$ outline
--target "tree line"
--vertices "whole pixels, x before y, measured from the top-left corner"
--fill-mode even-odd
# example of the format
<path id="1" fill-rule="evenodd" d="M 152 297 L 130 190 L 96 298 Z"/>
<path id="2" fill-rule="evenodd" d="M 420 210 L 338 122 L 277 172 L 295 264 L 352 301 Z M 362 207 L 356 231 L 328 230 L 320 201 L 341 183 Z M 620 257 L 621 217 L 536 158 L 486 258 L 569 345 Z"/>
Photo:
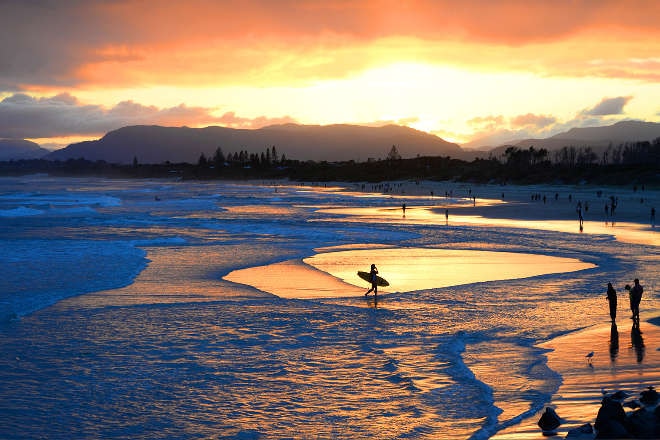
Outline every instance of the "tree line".
<path id="1" fill-rule="evenodd" d="M 622 165 L 653 164 L 660 165 L 660 137 L 652 141 L 629 142 L 615 146 L 611 143 L 602 153 L 600 158 L 591 146 L 582 147 L 566 146 L 551 153 L 545 148 L 536 149 L 532 146 L 525 150 L 517 147 L 508 147 L 505 151 L 502 159 L 507 165 L 517 167 L 532 167 L 542 164 L 551 164 L 571 168 L 596 164 L 605 165 Z"/>
<path id="2" fill-rule="evenodd" d="M 283 153 L 280 157 L 274 144 L 259 154 L 255 153 L 249 153 L 247 150 L 243 150 L 225 155 L 221 147 L 217 148 L 214 154 L 211 158 L 207 158 L 204 153 L 201 154 L 196 165 L 202 167 L 211 165 L 217 167 L 232 165 L 264 167 L 286 164 L 286 157 Z"/>
<path id="3" fill-rule="evenodd" d="M 660 137 L 652 142 L 637 142 L 606 149 L 599 159 L 592 149 L 567 147 L 552 153 L 545 149 L 509 147 L 501 157 L 480 158 L 470 161 L 438 156 L 425 156 L 407 159 L 402 158 L 396 145 L 382 151 L 386 158 L 360 162 L 350 161 L 336 162 L 289 159 L 274 146 L 268 147 L 260 154 L 250 153 L 244 150 L 225 154 L 219 146 L 211 158 L 201 154 L 197 163 L 180 163 L 140 164 L 136 157 L 131 165 L 86 160 L 82 158 L 63 161 L 50 161 L 42 159 L 0 162 L 0 175 L 17 175 L 43 172 L 55 175 L 151 178 L 208 179 L 275 179 L 286 178 L 299 181 L 330 181 L 379 182 L 397 180 L 449 180 L 480 183 L 567 183 L 585 183 L 618 185 L 631 184 L 660 184 Z"/>

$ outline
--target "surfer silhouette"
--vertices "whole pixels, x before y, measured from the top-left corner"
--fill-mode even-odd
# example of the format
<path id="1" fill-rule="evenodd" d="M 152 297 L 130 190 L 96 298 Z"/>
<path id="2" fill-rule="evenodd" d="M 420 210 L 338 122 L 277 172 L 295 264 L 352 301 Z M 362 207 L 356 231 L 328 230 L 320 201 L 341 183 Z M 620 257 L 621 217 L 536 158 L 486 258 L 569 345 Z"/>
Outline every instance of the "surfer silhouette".
<path id="1" fill-rule="evenodd" d="M 374 291 L 374 296 L 377 297 L 377 289 L 378 285 L 377 276 L 378 272 L 377 268 L 375 264 L 371 264 L 370 275 L 371 288 L 365 293 L 366 297 L 370 292 Z"/>

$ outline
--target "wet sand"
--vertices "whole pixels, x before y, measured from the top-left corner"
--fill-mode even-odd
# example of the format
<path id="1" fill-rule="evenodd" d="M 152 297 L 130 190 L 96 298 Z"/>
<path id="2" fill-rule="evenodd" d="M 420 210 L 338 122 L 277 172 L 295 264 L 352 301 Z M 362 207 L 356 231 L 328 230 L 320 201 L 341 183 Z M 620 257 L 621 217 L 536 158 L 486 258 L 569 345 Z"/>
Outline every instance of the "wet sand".
<path id="1" fill-rule="evenodd" d="M 426 181 L 401 181 L 384 185 L 362 184 L 344 184 L 344 190 L 353 194 L 363 192 L 365 197 L 371 196 L 371 191 L 383 192 L 391 199 L 376 209 L 359 208 L 345 211 L 340 208 L 325 210 L 365 217 L 388 216 L 392 221 L 417 223 L 430 222 L 437 224 L 457 225 L 461 224 L 503 226 L 553 230 L 572 233 L 607 234 L 632 243 L 644 243 L 660 245 L 658 221 L 651 227 L 651 208 L 660 209 L 660 192 L 659 188 L 633 187 L 613 187 L 582 185 L 497 185 Z M 334 183 L 321 187 L 327 191 L 341 191 L 341 183 Z M 581 203 L 584 229 L 580 231 L 577 210 L 577 203 Z M 615 214 L 611 214 L 611 199 L 617 200 Z M 406 203 L 405 217 L 402 208 L 402 203 Z"/>
<path id="2" fill-rule="evenodd" d="M 438 206 L 434 210 L 441 220 L 449 209 L 448 224 L 474 224 L 542 229 L 576 233 L 613 235 L 619 241 L 660 246 L 659 228 L 651 226 L 650 207 L 660 208 L 660 192 L 654 189 L 628 188 L 597 188 L 586 186 L 547 187 L 543 186 L 516 187 L 487 185 L 452 184 L 445 182 L 422 182 L 403 186 L 402 190 L 408 194 L 444 194 L 443 188 L 454 188 L 454 196 L 463 197 L 467 202 L 460 206 Z M 555 437 L 544 436 L 537 424 L 542 411 L 496 434 L 492 439 L 531 439 L 564 438 L 569 430 L 587 423 L 594 424 L 602 398 L 602 391 L 611 392 L 622 389 L 635 397 L 649 386 L 660 387 L 660 310 L 642 311 L 639 330 L 633 328 L 627 301 L 620 296 L 616 326 L 609 323 L 597 324 L 553 339 L 540 346 L 547 350 L 548 367 L 562 376 L 562 384 L 547 406 L 553 407 L 563 421 Z M 590 211 L 585 212 L 583 230 L 579 231 L 579 224 L 575 208 L 578 201 L 589 204 Z M 606 215 L 604 208 L 610 195 L 619 199 L 615 216 Z M 478 197 L 494 198 L 508 203 L 494 204 L 480 204 L 477 198 L 470 207 L 469 198 L 472 194 Z M 434 204 L 448 203 L 451 198 L 433 197 Z M 539 200 L 531 201 L 531 194 L 537 193 Z M 594 353 L 591 363 L 586 356 L 590 352 Z M 656 295 L 647 289 L 646 295 Z"/>
<path id="3" fill-rule="evenodd" d="M 548 406 L 553 407 L 564 421 L 558 430 L 558 435 L 549 438 L 564 438 L 569 430 L 587 423 L 594 424 L 602 399 L 602 391 L 609 393 L 622 390 L 633 396 L 639 397 L 639 393 L 649 386 L 659 387 L 660 383 L 660 328 L 651 322 L 658 323 L 657 319 L 644 320 L 644 313 L 638 331 L 633 328 L 629 315 L 620 309 L 616 327 L 609 324 L 600 324 L 556 338 L 540 346 L 551 351 L 547 352 L 548 366 L 562 376 L 562 384 Z M 493 439 L 540 439 L 545 438 L 537 424 L 542 411 L 519 424 L 499 432 Z M 594 353 L 590 363 L 586 356 L 590 351 Z"/>
<path id="4" fill-rule="evenodd" d="M 616 343 L 610 324 L 605 321 L 551 340 L 541 346 L 547 350 L 548 366 L 563 377 L 563 383 L 549 404 L 566 420 L 559 431 L 561 439 L 570 428 L 594 422 L 601 398 L 601 387 L 609 391 L 622 389 L 634 394 L 648 386 L 660 384 L 660 328 L 651 323 L 660 313 L 652 310 L 642 310 L 641 334 L 643 349 L 638 336 L 631 331 L 631 323 L 624 301 L 620 301 Z M 474 222 L 481 224 L 498 224 L 511 227 L 545 227 L 556 230 L 576 232 L 574 203 L 566 201 L 566 192 L 562 192 L 560 201 L 555 204 L 529 201 L 529 194 L 538 189 L 532 187 L 516 188 L 505 187 L 505 203 L 487 204 L 480 197 L 499 197 L 497 187 L 483 189 L 473 205 L 466 195 L 457 203 L 436 195 L 443 193 L 443 183 L 405 183 L 405 195 L 418 193 L 419 201 L 408 205 L 405 219 L 402 215 L 399 199 L 393 198 L 392 206 L 383 209 L 389 213 L 391 221 L 445 223 L 444 209 L 451 209 L 447 225 L 452 226 Z M 209 248 L 204 249 L 204 255 L 183 249 L 170 253 L 157 248 L 148 250 L 152 262 L 134 284 L 123 289 L 80 296 L 60 303 L 58 310 L 70 303 L 77 308 L 83 303 L 95 308 L 102 302 L 108 304 L 190 301 L 193 297 L 203 301 L 213 301 L 227 294 L 214 275 L 223 271 L 218 267 L 222 253 L 218 252 L 217 258 L 209 258 Z M 287 272 L 287 282 L 300 284 L 310 292 L 318 292 L 318 297 L 329 296 L 319 286 L 329 290 L 345 292 L 347 296 L 363 295 L 364 289 L 341 282 L 337 278 L 298 261 L 281 262 L 274 276 Z M 621 194 L 620 208 L 623 214 L 611 231 L 624 227 L 624 218 L 632 227 L 641 241 L 657 246 L 657 231 L 649 228 L 646 221 L 648 204 L 635 201 L 636 195 L 630 190 L 618 190 Z M 536 424 L 538 413 L 498 433 L 492 438 L 507 439 L 545 439 Z M 587 215 L 584 234 L 596 233 L 596 224 L 605 228 L 603 218 Z M 266 296 L 255 289 L 231 287 L 236 296 Z M 264 286 L 252 284 L 264 292 L 274 281 L 263 275 Z M 192 285 L 180 280 L 189 280 L 192 269 L 201 281 Z M 584 188 L 581 193 L 598 201 L 592 189 Z M 647 191 L 650 203 L 658 202 L 657 192 Z M 589 364 L 585 355 L 593 350 L 595 356 Z M 434 188 L 436 196 L 427 198 L 428 188 Z M 466 185 L 455 185 L 457 193 L 465 190 Z M 207 267 L 200 267 L 200 261 L 207 261 Z M 647 295 L 656 295 L 650 288 Z M 337 215 L 347 215 L 338 209 Z M 186 271 L 186 277 L 178 275 Z"/>
<path id="5" fill-rule="evenodd" d="M 374 210 L 363 209 L 347 211 L 337 208 L 326 210 L 341 215 L 350 215 L 363 218 L 386 216 L 393 222 L 434 223 L 449 226 L 472 225 L 514 227 L 559 231 L 569 233 L 611 235 L 621 242 L 660 246 L 660 227 L 651 224 L 650 211 L 652 207 L 660 208 L 660 193 L 657 189 L 625 188 L 598 188 L 586 186 L 526 186 L 522 187 L 460 184 L 449 182 L 398 182 L 387 192 L 392 196 L 391 205 Z M 627 300 L 620 299 L 616 326 L 609 323 L 590 324 L 585 328 L 553 339 L 539 346 L 547 351 L 548 367 L 562 376 L 562 384 L 547 406 L 553 407 L 563 420 L 556 436 L 544 436 L 537 424 L 542 411 L 498 432 L 492 439 L 527 439 L 564 438 L 569 430 L 588 423 L 594 424 L 602 398 L 602 392 L 626 391 L 632 396 L 637 396 L 649 386 L 660 388 L 660 310 L 642 310 L 639 330 L 633 327 Z M 578 201 L 589 206 L 589 211 L 583 212 L 584 222 L 580 231 L 576 207 Z M 616 213 L 613 217 L 604 208 L 612 196 L 618 200 Z M 413 196 L 418 199 L 408 199 L 404 216 L 400 197 Z M 486 202 L 482 199 L 495 199 L 498 203 Z M 647 288 L 645 295 L 656 295 Z M 586 355 L 594 352 L 590 363 Z M 536 200 L 532 200 L 532 194 L 538 194 Z"/>

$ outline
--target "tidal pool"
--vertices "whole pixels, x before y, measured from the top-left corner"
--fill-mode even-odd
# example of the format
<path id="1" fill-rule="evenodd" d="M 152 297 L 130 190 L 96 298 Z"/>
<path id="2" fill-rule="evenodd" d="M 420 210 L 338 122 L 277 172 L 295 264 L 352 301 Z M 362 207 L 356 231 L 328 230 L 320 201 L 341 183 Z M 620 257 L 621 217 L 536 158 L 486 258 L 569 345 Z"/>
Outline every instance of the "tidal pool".
<path id="1" fill-rule="evenodd" d="M 571 272 L 592 268 L 596 265 L 575 259 L 536 254 L 477 250 L 456 250 L 436 248 L 422 248 L 380 247 L 376 246 L 365 249 L 354 249 L 320 253 L 302 260 L 294 260 L 268 265 L 237 270 L 228 274 L 224 279 L 243 284 L 286 298 L 301 298 L 342 297 L 359 295 L 369 284 L 357 276 L 357 270 L 368 271 L 372 263 L 377 265 L 380 275 L 389 281 L 390 286 L 378 290 L 383 293 L 405 292 L 498 280 L 517 279 L 549 274 Z"/>

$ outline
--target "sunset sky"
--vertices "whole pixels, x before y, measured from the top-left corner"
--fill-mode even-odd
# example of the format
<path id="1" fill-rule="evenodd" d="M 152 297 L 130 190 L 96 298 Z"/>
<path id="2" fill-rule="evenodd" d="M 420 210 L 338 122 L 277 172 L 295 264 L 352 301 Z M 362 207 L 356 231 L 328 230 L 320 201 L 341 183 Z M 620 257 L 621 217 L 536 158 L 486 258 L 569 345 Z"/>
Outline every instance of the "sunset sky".
<path id="1" fill-rule="evenodd" d="M 476 142 L 491 145 L 522 137 L 546 137 L 576 126 L 607 125 L 626 118 L 660 122 L 660 1 L 610 0 L 571 1 L 545 0 L 496 1 L 480 0 L 443 1 L 255 0 L 228 1 L 64 0 L 41 1 L 0 0 L 0 138 L 26 138 L 51 148 L 84 139 L 94 139 L 120 126 L 140 124 L 199 127 L 217 125 L 239 128 L 256 128 L 277 123 L 382 125 L 388 123 L 406 125 L 458 143 Z"/>

